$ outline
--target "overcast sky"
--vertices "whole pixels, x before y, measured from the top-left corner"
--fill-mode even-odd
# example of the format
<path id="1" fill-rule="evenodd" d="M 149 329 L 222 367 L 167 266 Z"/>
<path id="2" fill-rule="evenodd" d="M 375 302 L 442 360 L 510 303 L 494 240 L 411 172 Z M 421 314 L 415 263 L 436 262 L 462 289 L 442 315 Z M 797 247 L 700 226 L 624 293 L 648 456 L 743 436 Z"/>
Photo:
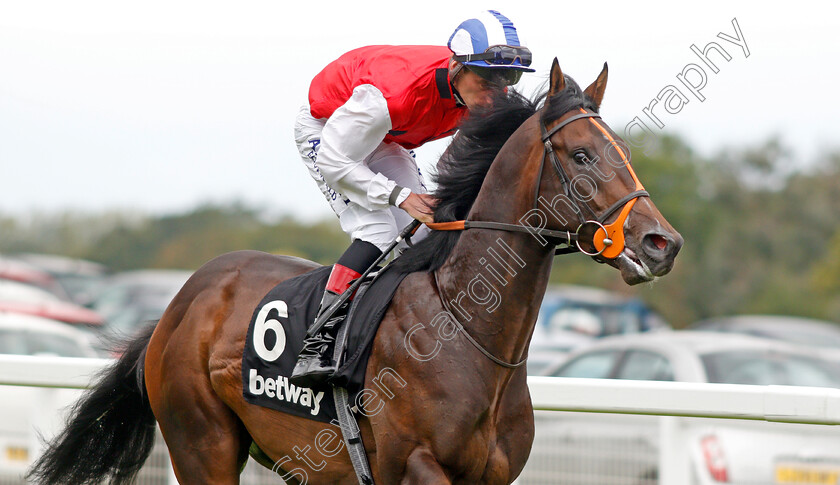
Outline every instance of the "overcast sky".
<path id="1" fill-rule="evenodd" d="M 644 119 L 654 133 L 662 133 L 641 110 L 671 84 L 689 100 L 677 114 L 668 114 L 660 104 L 652 109 L 667 130 L 681 134 L 702 154 L 711 155 L 726 146 L 760 142 L 778 133 L 804 164 L 822 150 L 840 146 L 840 66 L 840 16 L 836 2 L 626 2 L 490 2 L 425 0 L 410 8 L 391 1 L 246 2 L 168 1 L 123 2 L 0 0 L 0 213 L 128 208 L 157 213 L 183 211 L 201 203 L 237 201 L 310 220 L 331 212 L 299 160 L 292 138 L 294 116 L 306 97 L 309 81 L 324 65 L 350 48 L 371 44 L 444 44 L 458 23 L 481 9 L 496 8 L 513 20 L 524 43 L 534 51 L 536 71 L 520 84 L 529 93 L 545 82 L 552 57 L 583 86 L 590 84 L 607 60 L 611 71 L 601 114 L 619 135 L 634 117 Z M 676 77 L 690 64 L 701 65 L 707 77 L 702 103 Z M 714 40 L 732 57 L 728 62 L 714 53 L 709 56 L 720 70 L 716 74 L 691 51 L 692 43 L 701 49 Z M 432 166 L 445 144 L 437 141 L 417 151 L 421 168 Z M 736 18 L 748 50 L 717 36 L 720 32 L 734 39 Z"/>

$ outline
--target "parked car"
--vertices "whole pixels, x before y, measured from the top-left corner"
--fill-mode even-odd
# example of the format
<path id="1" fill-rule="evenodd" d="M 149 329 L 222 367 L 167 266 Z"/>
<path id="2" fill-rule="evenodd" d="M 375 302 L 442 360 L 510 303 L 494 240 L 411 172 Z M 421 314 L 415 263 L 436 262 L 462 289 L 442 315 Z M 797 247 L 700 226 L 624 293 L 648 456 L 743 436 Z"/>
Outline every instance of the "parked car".
<path id="1" fill-rule="evenodd" d="M 41 317 L 12 312 L 0 311 L 0 354 L 31 355 L 51 355 L 63 357 L 97 357 L 97 353 L 90 344 L 87 334 L 82 331 L 58 321 Z"/>
<path id="2" fill-rule="evenodd" d="M 631 334 L 656 330 L 670 330 L 670 326 L 662 318 L 639 299 L 626 297 L 597 288 L 567 285 L 549 287 L 543 299 L 529 352 L 528 363 L 528 373 L 532 375 L 540 375 L 546 367 L 558 364 L 573 350 L 590 344 L 605 336 L 621 334 Z"/>
<path id="3" fill-rule="evenodd" d="M 814 355 L 809 348 L 745 335 L 722 335 L 709 332 L 679 331 L 609 337 L 571 354 L 567 361 L 545 371 L 545 375 L 576 377 L 741 384 L 840 387 L 840 368 L 837 363 Z M 659 417 L 579 413 L 536 413 L 537 433 L 529 462 L 518 483 L 523 485 L 556 483 L 657 484 L 659 441 Z M 743 484 L 795 483 L 789 481 L 777 482 L 780 476 L 827 476 L 840 477 L 840 430 L 832 427 L 806 427 L 790 424 L 707 419 L 686 419 L 689 451 L 695 483 L 703 485 L 716 483 Z M 797 483 L 833 483 L 828 481 L 806 481 Z"/>
<path id="4" fill-rule="evenodd" d="M 840 360 L 840 323 L 798 317 L 767 315 L 744 315 L 703 320 L 695 323 L 690 328 L 694 330 L 744 334 L 811 346 L 825 355 Z"/>
<path id="5" fill-rule="evenodd" d="M 22 477 L 38 450 L 31 428 L 36 425 L 42 430 L 46 428 L 57 429 L 61 421 L 57 408 L 66 408 L 78 398 L 79 391 L 64 389 L 46 389 L 12 386 L 0 386 L 0 483 L 23 483 Z M 42 355 L 66 357 L 98 357 L 85 333 L 64 323 L 35 316 L 0 311 L 0 354 L 37 356 Z M 49 407 L 50 413 L 45 415 L 43 406 Z"/>
<path id="6" fill-rule="evenodd" d="M 91 261 L 63 256 L 31 253 L 17 253 L 12 256 L 16 259 L 22 261 L 50 274 L 75 303 L 82 305 L 90 304 L 95 294 L 99 292 L 100 288 L 109 272 L 106 266 Z"/>
<path id="7" fill-rule="evenodd" d="M 13 312 L 57 320 L 67 323 L 92 327 L 100 326 L 104 321 L 101 315 L 89 309 L 62 299 L 44 289 L 15 281 L 5 280 L 0 280 L 0 311 Z"/>
<path id="8" fill-rule="evenodd" d="M 43 388 L 0 385 L 0 485 L 26 485 L 23 475 L 39 454 L 43 445 L 38 435 L 48 439 L 63 428 L 63 422 L 71 405 L 79 399 L 83 391 L 72 389 Z M 69 357 L 96 357 L 96 352 L 79 330 L 63 323 L 37 317 L 4 312 L 0 312 L 0 354 L 5 353 L 36 356 L 43 355 Z M 133 483 L 146 485 L 171 483 L 169 477 L 171 473 L 167 449 L 159 432 L 151 455 Z M 255 463 L 251 463 L 241 475 L 242 483 L 263 484 L 277 483 L 277 474 Z"/>
<path id="9" fill-rule="evenodd" d="M 0 280 L 7 280 L 16 281 L 38 287 L 45 290 L 66 301 L 70 301 L 70 297 L 52 275 L 28 263 L 11 258 L 0 256 Z"/>
<path id="10" fill-rule="evenodd" d="M 105 318 L 104 330 L 109 333 L 130 334 L 146 321 L 159 319 L 171 301 L 192 273 L 188 271 L 176 270 L 141 270 L 119 273 L 109 277 L 103 285 L 103 289 L 94 300 L 91 307 Z"/>
<path id="11" fill-rule="evenodd" d="M 14 280 L 0 279 L 0 301 L 12 301 L 32 303 L 54 302 L 63 300 L 54 294 L 40 287 Z"/>

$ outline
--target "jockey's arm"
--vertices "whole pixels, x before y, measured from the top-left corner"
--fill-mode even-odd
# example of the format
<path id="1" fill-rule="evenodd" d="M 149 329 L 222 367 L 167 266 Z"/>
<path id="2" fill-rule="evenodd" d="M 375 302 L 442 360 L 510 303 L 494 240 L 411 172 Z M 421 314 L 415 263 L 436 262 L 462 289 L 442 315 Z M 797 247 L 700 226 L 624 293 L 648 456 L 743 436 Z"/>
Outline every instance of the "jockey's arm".
<path id="1" fill-rule="evenodd" d="M 397 184 L 383 175 L 372 171 L 363 161 L 371 154 L 382 141 L 392 126 L 386 99 L 378 89 L 371 85 L 360 85 L 354 89 L 352 96 L 345 104 L 335 110 L 324 126 L 317 161 L 321 173 L 328 184 L 354 202 L 370 210 L 385 209 L 391 204 L 399 206 L 411 194 L 407 188 L 394 194 Z"/>

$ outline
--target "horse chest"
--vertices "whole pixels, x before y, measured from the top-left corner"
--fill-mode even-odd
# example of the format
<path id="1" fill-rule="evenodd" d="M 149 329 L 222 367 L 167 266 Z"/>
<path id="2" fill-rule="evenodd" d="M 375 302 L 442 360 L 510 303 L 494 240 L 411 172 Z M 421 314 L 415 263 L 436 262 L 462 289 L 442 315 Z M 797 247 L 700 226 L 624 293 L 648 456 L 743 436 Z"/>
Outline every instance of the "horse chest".
<path id="1" fill-rule="evenodd" d="M 521 450 L 529 450 L 533 437 L 533 426 L 529 419 L 513 419 L 515 415 L 531 412 L 525 409 L 527 403 L 522 402 L 514 413 L 511 404 L 496 406 L 492 409 L 487 409 L 482 413 L 472 415 L 478 417 L 470 429 L 462 428 L 456 433 L 460 437 L 456 446 L 449 448 L 457 454 L 457 464 L 454 468 L 459 469 L 461 477 L 452 483 L 498 485 L 510 483 L 514 474 L 521 470 L 527 457 L 527 451 L 524 455 Z M 507 403 L 504 399 L 500 403 Z"/>
<path id="2" fill-rule="evenodd" d="M 506 451 L 506 447 L 495 441 L 488 447 L 486 442 L 474 449 L 465 449 L 463 454 L 471 458 L 467 463 L 463 463 L 464 467 L 461 471 L 459 478 L 453 479 L 453 484 L 475 484 L 479 483 L 485 485 L 505 485 L 511 482 L 511 455 Z"/>

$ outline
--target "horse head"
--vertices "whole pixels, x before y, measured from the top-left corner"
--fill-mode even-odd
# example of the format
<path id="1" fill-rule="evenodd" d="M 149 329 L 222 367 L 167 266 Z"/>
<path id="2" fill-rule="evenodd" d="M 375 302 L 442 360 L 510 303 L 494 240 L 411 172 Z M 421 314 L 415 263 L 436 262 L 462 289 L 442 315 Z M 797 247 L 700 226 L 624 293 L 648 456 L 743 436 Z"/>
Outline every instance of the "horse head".
<path id="1" fill-rule="evenodd" d="M 551 70 L 550 85 L 545 104 L 539 115 L 544 148 L 534 200 L 547 228 L 574 232 L 577 237 L 577 247 L 583 252 L 618 269 L 626 283 L 632 285 L 651 280 L 669 272 L 684 240 L 658 210 L 633 170 L 628 145 L 601 120 L 598 111 L 606 89 L 608 68 L 606 64 L 596 80 L 582 92 L 574 81 L 563 74 L 555 57 Z"/>

